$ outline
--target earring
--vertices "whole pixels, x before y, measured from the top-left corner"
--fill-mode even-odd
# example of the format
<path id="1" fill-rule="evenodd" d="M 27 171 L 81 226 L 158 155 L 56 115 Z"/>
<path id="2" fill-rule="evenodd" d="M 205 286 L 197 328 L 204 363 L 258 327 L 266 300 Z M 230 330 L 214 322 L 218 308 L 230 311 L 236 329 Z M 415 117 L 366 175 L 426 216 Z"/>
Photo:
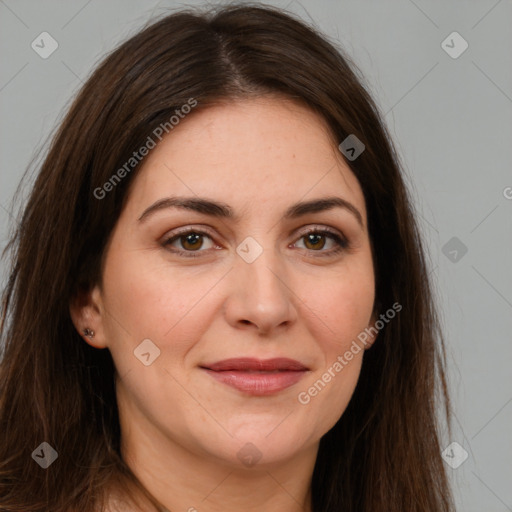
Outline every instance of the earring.
<path id="1" fill-rule="evenodd" d="M 88 337 L 92 339 L 94 337 L 95 333 L 92 329 L 88 328 L 85 328 L 83 332 L 84 336 Z"/>

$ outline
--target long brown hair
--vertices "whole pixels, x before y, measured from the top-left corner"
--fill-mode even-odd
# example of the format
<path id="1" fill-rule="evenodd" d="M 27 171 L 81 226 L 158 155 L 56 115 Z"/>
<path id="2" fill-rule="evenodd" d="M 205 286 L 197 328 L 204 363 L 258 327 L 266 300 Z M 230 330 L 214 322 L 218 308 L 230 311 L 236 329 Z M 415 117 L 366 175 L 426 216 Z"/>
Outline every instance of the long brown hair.
<path id="1" fill-rule="evenodd" d="M 111 484 L 146 493 L 120 455 L 120 430 L 114 383 L 115 368 L 109 350 L 96 350 L 83 341 L 72 323 L 68 307 L 73 296 L 101 281 L 101 263 L 106 244 L 125 202 L 139 164 L 100 200 L 93 194 L 140 148 L 155 129 L 191 98 L 198 101 L 195 111 L 217 102 L 272 94 L 300 101 L 326 119 L 337 145 L 352 133 L 366 145 L 359 158 L 347 162 L 361 184 L 366 203 L 376 276 L 376 311 L 383 311 L 398 301 L 403 310 L 380 330 L 377 341 L 365 356 L 357 387 L 347 409 L 333 428 L 322 437 L 311 483 L 314 512 L 385 510 L 389 512 L 448 512 L 454 508 L 441 455 L 439 413 L 449 420 L 450 407 L 447 392 L 443 341 L 414 209 L 402 175 L 400 161 L 379 112 L 356 65 L 336 45 L 293 16 L 273 7 L 243 4 L 200 11 L 192 9 L 171 13 L 147 26 L 108 55 L 85 83 L 55 134 L 16 229 L 5 250 L 11 254 L 11 272 L 3 294 L 1 339 L 4 346 L 0 370 L 0 509 L 7 511 L 101 511 Z M 30 455 L 45 440 L 58 452 L 58 459 L 44 471 Z"/>

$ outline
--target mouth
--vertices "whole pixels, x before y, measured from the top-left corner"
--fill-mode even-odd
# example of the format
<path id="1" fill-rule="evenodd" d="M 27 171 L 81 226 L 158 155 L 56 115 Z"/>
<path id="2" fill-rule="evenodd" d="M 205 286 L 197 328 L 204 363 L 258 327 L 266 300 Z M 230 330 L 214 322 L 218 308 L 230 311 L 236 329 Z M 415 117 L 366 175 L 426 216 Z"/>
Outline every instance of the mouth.
<path id="1" fill-rule="evenodd" d="M 295 384 L 309 372 L 308 368 L 298 361 L 286 358 L 278 358 L 266 360 L 262 360 L 251 358 L 238 358 L 225 360 L 210 364 L 201 365 L 200 368 L 213 378 L 246 394 L 257 396 L 264 396 L 277 393 Z"/>

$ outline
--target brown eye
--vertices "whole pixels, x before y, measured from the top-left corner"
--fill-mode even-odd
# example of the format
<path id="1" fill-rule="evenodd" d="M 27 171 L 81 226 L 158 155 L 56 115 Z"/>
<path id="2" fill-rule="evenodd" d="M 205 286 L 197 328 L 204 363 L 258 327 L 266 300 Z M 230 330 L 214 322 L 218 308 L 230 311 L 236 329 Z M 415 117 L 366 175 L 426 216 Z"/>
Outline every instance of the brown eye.
<path id="1" fill-rule="evenodd" d="M 182 235 L 178 238 L 181 242 L 182 247 L 187 250 L 195 250 L 200 249 L 203 244 L 202 235 L 194 232 L 186 235 Z"/>
<path id="2" fill-rule="evenodd" d="M 187 256 L 195 256 L 197 255 L 191 253 L 198 253 L 205 252 L 205 250 L 213 247 L 213 242 L 211 237 L 206 233 L 194 230 L 189 230 L 177 234 L 167 239 L 164 243 L 164 247 L 171 247 L 171 251 Z M 205 247 L 205 244 L 209 239 L 210 245 Z"/>
<path id="3" fill-rule="evenodd" d="M 312 229 L 302 235 L 299 240 L 304 240 L 304 249 L 318 254 L 314 256 L 327 256 L 334 255 L 349 247 L 348 241 L 337 233 L 326 229 Z M 329 240 L 331 244 L 329 247 Z M 323 250 L 327 247 L 327 250 Z"/>
<path id="4" fill-rule="evenodd" d="M 325 235 L 318 233 L 313 233 L 304 236 L 305 244 L 308 249 L 323 249 L 325 245 Z"/>

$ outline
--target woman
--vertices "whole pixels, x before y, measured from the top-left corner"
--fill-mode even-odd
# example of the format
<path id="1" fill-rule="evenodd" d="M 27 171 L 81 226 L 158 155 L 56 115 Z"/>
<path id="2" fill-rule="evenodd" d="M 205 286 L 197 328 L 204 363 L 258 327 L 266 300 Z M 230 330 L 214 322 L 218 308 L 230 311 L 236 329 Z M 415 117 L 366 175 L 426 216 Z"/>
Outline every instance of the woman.
<path id="1" fill-rule="evenodd" d="M 3 438 L 0 447 L 0 508 L 7 511 L 178 510 L 352 511 L 441 512 L 454 510 L 442 460 L 437 413 L 437 390 L 449 414 L 444 373 L 444 353 L 421 240 L 395 151 L 375 105 L 345 57 L 313 29 L 278 9 L 255 5 L 218 8 L 206 13 L 178 12 L 151 24 L 110 54 L 87 81 L 56 134 L 11 242 L 12 268 L 3 303 L 0 415 Z"/>

